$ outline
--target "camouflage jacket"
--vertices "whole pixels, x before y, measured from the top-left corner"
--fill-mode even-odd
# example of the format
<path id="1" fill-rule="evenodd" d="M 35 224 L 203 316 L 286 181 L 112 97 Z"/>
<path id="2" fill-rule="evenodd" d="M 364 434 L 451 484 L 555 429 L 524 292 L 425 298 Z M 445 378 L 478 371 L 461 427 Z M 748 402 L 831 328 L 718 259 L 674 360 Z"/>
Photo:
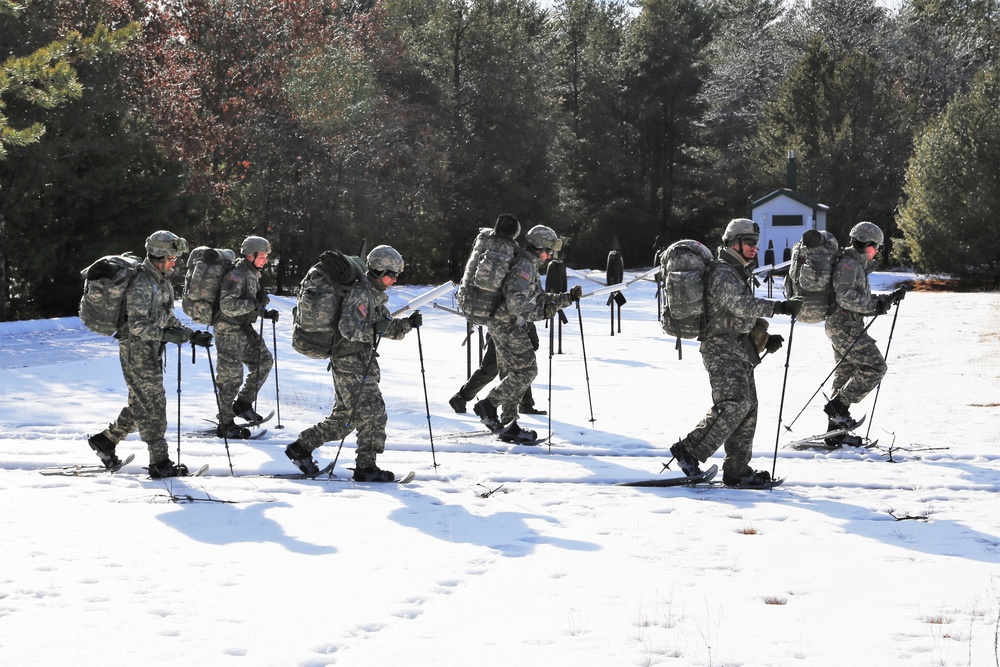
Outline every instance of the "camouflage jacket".
<path id="1" fill-rule="evenodd" d="M 408 319 L 392 319 L 387 307 L 388 295 L 375 284 L 369 275 L 356 281 L 342 303 L 340 319 L 338 326 L 341 338 L 333 354 L 338 357 L 361 355 L 367 358 L 375 342 L 374 326 L 376 321 L 390 319 L 389 326 L 383 337 L 391 339 L 402 339 L 412 328 Z"/>
<path id="2" fill-rule="evenodd" d="M 220 288 L 220 310 L 217 320 L 228 324 L 245 325 L 254 323 L 258 319 L 259 309 L 256 304 L 256 299 L 260 286 L 259 282 L 261 274 L 251 263 L 244 258 L 236 263 L 223 277 Z"/>
<path id="3" fill-rule="evenodd" d="M 546 293 L 542 287 L 538 269 L 541 263 L 536 256 L 521 249 L 512 263 L 503 287 L 504 299 L 497 311 L 496 318 L 500 323 L 515 323 L 541 321 L 553 316 L 557 311 L 570 305 L 572 300 L 568 292 L 554 293 Z"/>
<path id="4" fill-rule="evenodd" d="M 147 257 L 140 267 L 125 295 L 127 315 L 126 324 L 119 333 L 119 339 L 135 339 L 143 341 L 160 342 L 163 338 L 163 330 L 169 327 L 184 327 L 173 312 L 174 300 L 173 287 L 169 279 L 172 272 L 165 274 L 155 267 Z"/>
<path id="5" fill-rule="evenodd" d="M 723 247 L 718 249 L 718 261 L 713 262 L 708 271 L 705 287 L 705 296 L 707 323 L 705 337 L 722 336 L 737 336 L 749 333 L 758 318 L 773 317 L 776 302 L 756 297 L 750 285 L 752 276 L 748 269 L 734 256 L 730 253 L 728 248 Z"/>
<path id="6" fill-rule="evenodd" d="M 874 266 L 863 253 L 859 252 L 852 247 L 844 248 L 841 258 L 834 267 L 831 282 L 835 295 L 838 311 L 860 320 L 867 315 L 873 315 L 876 311 L 877 298 L 872 295 L 868 275 Z"/>

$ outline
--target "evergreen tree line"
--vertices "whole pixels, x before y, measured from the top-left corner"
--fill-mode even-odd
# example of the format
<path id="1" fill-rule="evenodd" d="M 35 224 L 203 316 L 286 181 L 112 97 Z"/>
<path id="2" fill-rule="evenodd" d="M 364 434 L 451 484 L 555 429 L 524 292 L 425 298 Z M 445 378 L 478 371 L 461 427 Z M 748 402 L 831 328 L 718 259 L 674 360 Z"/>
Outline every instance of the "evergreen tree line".
<path id="1" fill-rule="evenodd" d="M 102 254 L 141 250 L 144 238 L 154 229 L 171 229 L 194 244 L 233 247 L 251 233 L 271 239 L 278 259 L 269 278 L 276 291 L 291 290 L 324 248 L 356 253 L 363 244 L 390 243 L 404 255 L 409 283 L 458 278 L 475 234 L 504 211 L 516 215 L 524 225 L 549 224 L 568 240 L 563 257 L 574 267 L 603 267 L 614 235 L 629 266 L 650 266 L 654 243 L 694 237 L 714 247 L 722 227 L 757 198 L 785 184 L 786 155 L 796 150 L 798 190 L 829 206 L 828 227 L 843 240 L 857 221 L 872 220 L 888 233 L 896 262 L 1000 285 L 1000 237 L 992 229 L 1000 195 L 999 0 L 905 0 L 891 11 L 871 0 L 561 0 L 553 4 L 520 0 L 0 0 L 0 320 L 74 314 L 81 290 L 80 270 Z"/>

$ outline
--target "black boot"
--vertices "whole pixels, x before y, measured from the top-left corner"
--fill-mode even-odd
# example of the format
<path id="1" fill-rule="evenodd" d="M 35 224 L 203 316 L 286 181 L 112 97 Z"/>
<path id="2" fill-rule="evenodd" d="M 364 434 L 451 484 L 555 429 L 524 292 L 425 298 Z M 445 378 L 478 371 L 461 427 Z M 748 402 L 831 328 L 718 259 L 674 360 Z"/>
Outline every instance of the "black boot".
<path id="1" fill-rule="evenodd" d="M 741 476 L 730 475 L 728 472 L 724 472 L 723 478 L 723 482 L 725 486 L 737 488 L 767 488 L 771 482 L 771 474 L 767 471 L 751 471 Z"/>
<path id="2" fill-rule="evenodd" d="M 117 470 L 122 466 L 122 462 L 115 454 L 116 446 L 103 432 L 89 438 L 88 443 L 101 460 L 106 469 L 111 470 Z"/>
<path id="3" fill-rule="evenodd" d="M 320 471 L 318 465 L 311 455 L 311 451 L 307 449 L 297 440 L 286 447 L 285 452 L 286 456 L 306 475 L 317 475 Z"/>
<path id="4" fill-rule="evenodd" d="M 538 415 L 542 416 L 547 415 L 547 411 L 538 409 L 533 405 L 520 405 L 518 410 L 520 414 L 529 415 Z"/>
<path id="5" fill-rule="evenodd" d="M 149 472 L 150 478 L 155 479 L 174 477 L 181 477 L 186 476 L 190 473 L 185 464 L 175 464 L 168 458 L 155 463 L 151 463 L 149 467 Z"/>
<path id="6" fill-rule="evenodd" d="M 689 453 L 682 440 L 670 447 L 670 452 L 678 464 L 685 475 L 690 476 L 699 475 L 703 473 L 700 467 L 700 463 L 693 455 Z"/>
<path id="7" fill-rule="evenodd" d="M 498 417 L 496 406 L 487 398 L 476 403 L 473 409 L 475 414 L 479 417 L 482 423 L 491 431 L 495 433 L 499 432 L 503 426 Z"/>
<path id="8" fill-rule="evenodd" d="M 456 413 L 463 414 L 467 413 L 466 407 L 467 401 L 462 397 L 460 393 L 457 393 L 449 399 L 449 404 Z"/>
<path id="9" fill-rule="evenodd" d="M 828 415 L 831 427 L 830 430 L 840 429 L 851 430 L 855 429 L 860 423 L 852 418 L 849 412 L 849 407 L 838 398 L 834 398 L 824 406 L 824 412 Z"/>
<path id="10" fill-rule="evenodd" d="M 515 420 L 508 425 L 498 433 L 499 439 L 505 442 L 517 444 L 535 444 L 537 441 L 537 434 L 535 430 L 521 429 Z"/>
<path id="11" fill-rule="evenodd" d="M 376 465 L 363 468 L 357 468 L 354 472 L 353 479 L 358 482 L 391 482 L 395 481 L 395 476 L 391 471 L 379 469 Z"/>
<path id="12" fill-rule="evenodd" d="M 217 437 L 229 439 L 240 439 L 245 440 L 250 438 L 251 434 L 250 429 L 244 426 L 240 426 L 233 422 L 219 425 L 216 430 Z"/>
<path id="13" fill-rule="evenodd" d="M 242 399 L 237 399 L 232 405 L 232 411 L 235 416 L 245 420 L 249 423 L 256 424 L 263 422 L 263 417 L 254 410 L 252 403 L 247 402 Z"/>

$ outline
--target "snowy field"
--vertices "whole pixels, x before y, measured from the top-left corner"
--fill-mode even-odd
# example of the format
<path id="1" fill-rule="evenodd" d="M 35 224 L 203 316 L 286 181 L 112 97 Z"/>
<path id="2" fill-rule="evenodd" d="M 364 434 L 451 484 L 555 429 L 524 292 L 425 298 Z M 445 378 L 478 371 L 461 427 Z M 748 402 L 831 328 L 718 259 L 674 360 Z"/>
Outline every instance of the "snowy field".
<path id="1" fill-rule="evenodd" d="M 416 334 L 381 345 L 382 385 L 389 413 L 388 444 L 379 466 L 417 477 L 409 486 L 351 484 L 355 440 L 347 438 L 332 482 L 262 478 L 261 473 L 292 471 L 283 447 L 331 410 L 332 384 L 324 364 L 298 355 L 289 347 L 291 299 L 276 298 L 279 405 L 273 375 L 261 393 L 260 412 L 281 408 L 262 440 L 229 443 L 234 476 L 222 441 L 190 435 L 215 414 L 207 357 L 182 348 L 179 432 L 176 346 L 168 352 L 166 382 L 171 454 L 193 468 L 209 463 L 208 477 L 152 481 L 143 473 L 147 448 L 133 434 L 117 451 L 137 458 L 118 475 L 81 478 L 42 476 L 43 467 L 98 463 L 85 441 L 114 418 L 126 398 L 114 340 L 88 333 L 75 318 L 0 325 L 0 665 L 440 666 L 851 665 L 999 665 L 997 635 L 1000 624 L 1000 297 L 996 294 L 911 293 L 900 305 L 881 392 L 868 424 L 877 448 L 830 453 L 777 449 L 777 473 L 787 481 L 770 492 L 717 487 L 650 489 L 614 486 L 615 482 L 657 477 L 670 447 L 710 408 L 709 386 L 695 342 L 685 342 L 681 361 L 656 323 L 654 285 L 644 281 L 629 287 L 620 332 L 612 337 L 605 297 L 586 299 L 582 306 L 586 359 L 575 309 L 551 363 L 552 447 L 511 447 L 483 435 L 475 417 L 453 413 L 446 402 L 465 379 L 464 321 L 440 309 L 423 308 L 422 367 Z M 782 421 L 791 423 L 834 366 L 822 325 L 795 325 Z M 753 466 L 772 469 L 787 347 L 756 370 L 761 405 Z M 821 391 L 779 442 L 820 432 L 825 426 Z M 549 406 L 549 357 L 544 341 L 534 390 L 540 408 Z M 894 317 L 892 310 L 870 329 L 884 351 Z M 396 309 L 428 288 L 394 288 L 389 305 Z M 906 275 L 876 274 L 873 281 L 885 291 Z M 334 460 L 337 442 L 315 452 L 321 465 Z M 789 318 L 775 317 L 770 331 L 789 337 Z M 546 433 L 547 418 L 522 418 L 522 425 Z M 872 413 L 872 395 L 854 413 Z"/>

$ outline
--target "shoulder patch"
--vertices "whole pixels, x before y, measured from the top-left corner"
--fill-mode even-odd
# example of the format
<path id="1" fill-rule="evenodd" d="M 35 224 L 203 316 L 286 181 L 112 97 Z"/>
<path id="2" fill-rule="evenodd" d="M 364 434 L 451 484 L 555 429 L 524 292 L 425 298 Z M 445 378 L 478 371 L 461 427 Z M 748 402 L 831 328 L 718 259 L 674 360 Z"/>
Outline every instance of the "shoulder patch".
<path id="1" fill-rule="evenodd" d="M 530 272 L 526 271 L 520 271 L 518 275 L 523 279 L 526 280 L 530 280 L 531 276 Z"/>
<path id="2" fill-rule="evenodd" d="M 367 318 L 368 313 L 368 309 L 364 303 L 359 303 L 357 306 L 357 310 L 359 314 L 360 314 L 362 318 Z"/>

